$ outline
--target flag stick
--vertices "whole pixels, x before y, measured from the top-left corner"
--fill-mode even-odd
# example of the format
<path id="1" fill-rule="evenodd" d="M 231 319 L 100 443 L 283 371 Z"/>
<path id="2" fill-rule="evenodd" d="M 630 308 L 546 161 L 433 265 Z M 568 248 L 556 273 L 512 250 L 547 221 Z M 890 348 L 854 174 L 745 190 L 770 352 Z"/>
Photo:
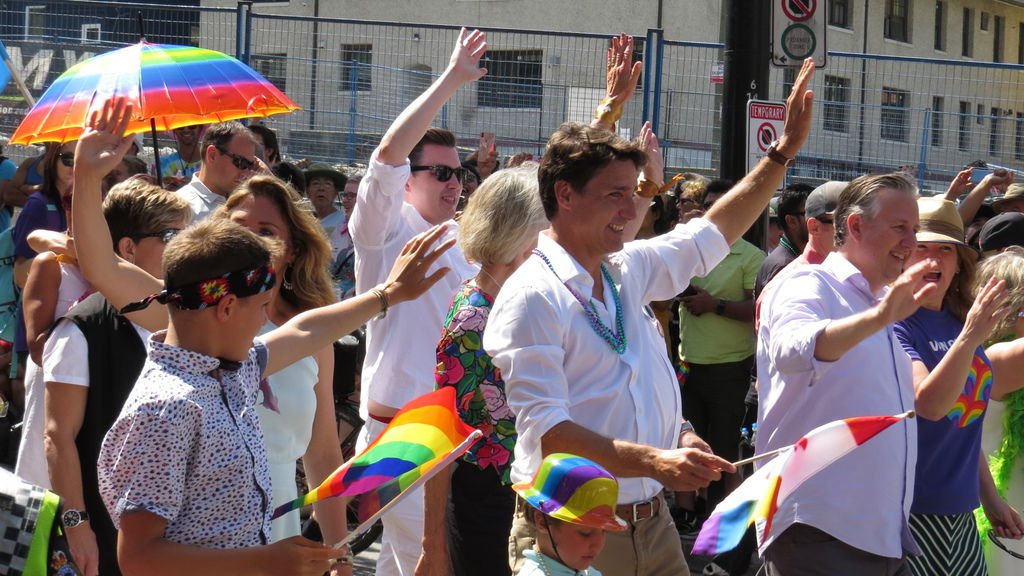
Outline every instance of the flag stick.
<path id="1" fill-rule="evenodd" d="M 361 534 L 365 532 L 384 514 L 392 507 L 414 490 L 422 485 L 429 479 L 452 463 L 470 448 L 484 434 L 479 430 L 474 430 L 465 440 L 428 471 L 417 479 L 397 496 L 353 530 L 349 532 L 348 536 L 332 546 L 336 549 L 347 545 Z"/>
<path id="2" fill-rule="evenodd" d="M 2 57 L 3 61 L 16 85 L 23 97 L 31 107 L 35 105 L 35 100 L 17 71 L 14 66 L 12 61 L 5 47 L 0 42 L 0 57 Z"/>
<path id="3" fill-rule="evenodd" d="M 732 466 L 738 467 L 764 459 L 772 457 L 783 451 L 790 449 L 793 445 L 789 445 L 777 449 L 734 462 Z M 916 414 L 914 410 L 911 410 L 897 416 L 907 418 L 914 418 Z"/>

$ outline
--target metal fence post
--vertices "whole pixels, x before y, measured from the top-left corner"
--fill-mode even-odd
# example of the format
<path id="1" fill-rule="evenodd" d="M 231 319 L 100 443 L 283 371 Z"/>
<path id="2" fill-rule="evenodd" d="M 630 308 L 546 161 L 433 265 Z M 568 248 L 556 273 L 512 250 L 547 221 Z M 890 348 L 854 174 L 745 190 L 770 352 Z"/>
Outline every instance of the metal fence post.
<path id="1" fill-rule="evenodd" d="M 664 31 L 658 28 L 654 33 L 656 48 L 656 55 L 654 63 L 654 77 L 653 100 L 652 104 L 653 110 L 651 118 L 652 124 L 652 128 L 655 134 L 661 134 L 661 128 L 660 120 L 661 114 L 661 104 L 664 50 Z"/>
<path id="2" fill-rule="evenodd" d="M 350 70 L 349 79 L 350 88 L 349 92 L 350 96 L 349 117 L 349 128 L 347 140 L 346 161 L 349 164 L 353 163 L 355 158 L 356 131 L 357 113 L 358 107 L 357 103 L 358 91 L 357 83 L 360 63 L 352 61 L 352 66 Z"/>
<path id="3" fill-rule="evenodd" d="M 243 34 L 244 34 L 243 52 L 240 60 L 248 65 L 250 61 L 252 40 L 252 23 L 253 19 L 252 6 L 252 2 L 249 0 L 245 0 L 239 4 L 245 4 Z"/>
<path id="4" fill-rule="evenodd" d="M 917 182 L 919 189 L 925 189 L 925 176 L 927 168 L 927 163 L 930 141 L 929 137 L 932 123 L 932 116 L 933 112 L 931 108 L 926 108 L 925 112 L 921 136 L 921 144 L 918 163 L 917 176 Z"/>
<path id="5" fill-rule="evenodd" d="M 653 64 L 656 57 L 656 51 L 654 47 L 654 41 L 655 29 L 648 29 L 644 47 L 643 95 L 643 105 L 642 109 L 641 122 L 646 122 L 650 117 L 650 113 L 651 93 L 652 89 L 650 79 L 652 74 Z"/>

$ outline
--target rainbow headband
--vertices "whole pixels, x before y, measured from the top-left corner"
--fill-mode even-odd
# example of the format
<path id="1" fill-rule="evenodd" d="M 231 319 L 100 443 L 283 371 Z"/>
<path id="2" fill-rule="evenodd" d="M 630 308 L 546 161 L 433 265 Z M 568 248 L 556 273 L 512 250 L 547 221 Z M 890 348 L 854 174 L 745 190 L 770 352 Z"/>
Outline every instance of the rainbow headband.
<path id="1" fill-rule="evenodd" d="M 215 278 L 173 288 L 167 288 L 136 302 L 128 304 L 120 310 L 121 315 L 145 309 L 155 301 L 161 304 L 174 304 L 178 309 L 193 310 L 201 310 L 215 305 L 228 294 L 234 294 L 240 299 L 269 290 L 275 285 L 276 275 L 271 265 L 264 265 L 259 267 L 234 271 Z"/>

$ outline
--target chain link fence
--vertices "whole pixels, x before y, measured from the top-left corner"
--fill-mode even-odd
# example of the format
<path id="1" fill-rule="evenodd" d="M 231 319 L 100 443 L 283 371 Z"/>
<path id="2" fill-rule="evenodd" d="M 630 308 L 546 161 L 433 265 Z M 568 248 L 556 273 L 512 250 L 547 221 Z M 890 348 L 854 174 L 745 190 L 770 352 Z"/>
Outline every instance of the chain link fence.
<path id="1" fill-rule="evenodd" d="M 259 6 L 193 7 L 69 0 L 38 3 L 10 0 L 0 6 L 0 35 L 31 92 L 38 96 L 59 74 L 86 57 L 138 40 L 140 11 L 146 38 L 153 42 L 196 45 L 226 52 L 247 62 L 295 100 L 303 110 L 263 121 L 278 132 L 285 156 L 340 163 L 363 163 L 393 119 L 434 80 L 446 65 L 459 27 L 312 17 L 264 13 Z M 789 178 L 815 183 L 827 179 L 848 179 L 862 173 L 913 167 L 923 188 L 940 191 L 961 166 L 978 159 L 1019 170 L 1024 166 L 1024 66 L 833 52 L 812 83 L 816 98 L 815 124 L 810 138 Z M 539 156 L 549 135 L 565 120 L 587 122 L 604 92 L 605 51 L 611 35 L 529 30 L 488 29 L 487 77 L 458 91 L 435 122 L 455 133 L 462 148 L 475 150 L 481 132 L 495 132 L 501 155 L 528 152 Z M 654 120 L 671 170 L 717 175 L 720 163 L 723 46 L 719 44 L 667 40 L 657 30 L 636 39 L 637 56 L 645 59 L 645 74 L 620 126 L 625 135 L 636 135 L 644 119 Z M 0 98 L 0 132 L 11 134 L 27 106 L 12 84 Z M 771 99 L 783 100 L 794 78 L 795 70 L 771 69 Z"/>

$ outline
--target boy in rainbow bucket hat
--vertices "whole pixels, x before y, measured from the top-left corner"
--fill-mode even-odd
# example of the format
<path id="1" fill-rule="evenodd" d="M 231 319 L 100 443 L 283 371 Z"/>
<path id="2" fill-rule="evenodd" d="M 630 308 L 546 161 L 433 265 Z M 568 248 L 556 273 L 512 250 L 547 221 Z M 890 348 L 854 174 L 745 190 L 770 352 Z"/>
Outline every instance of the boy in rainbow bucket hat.
<path id="1" fill-rule="evenodd" d="M 515 484 L 512 488 L 532 507 L 527 514 L 536 531 L 536 550 L 528 550 L 524 553 L 526 560 L 517 575 L 522 576 L 549 576 L 564 575 L 601 576 L 600 572 L 590 566 L 604 547 L 606 530 L 621 531 L 627 529 L 627 523 L 615 515 L 619 484 L 610 473 L 598 464 L 585 458 L 565 453 L 547 455 L 531 482 Z"/>

